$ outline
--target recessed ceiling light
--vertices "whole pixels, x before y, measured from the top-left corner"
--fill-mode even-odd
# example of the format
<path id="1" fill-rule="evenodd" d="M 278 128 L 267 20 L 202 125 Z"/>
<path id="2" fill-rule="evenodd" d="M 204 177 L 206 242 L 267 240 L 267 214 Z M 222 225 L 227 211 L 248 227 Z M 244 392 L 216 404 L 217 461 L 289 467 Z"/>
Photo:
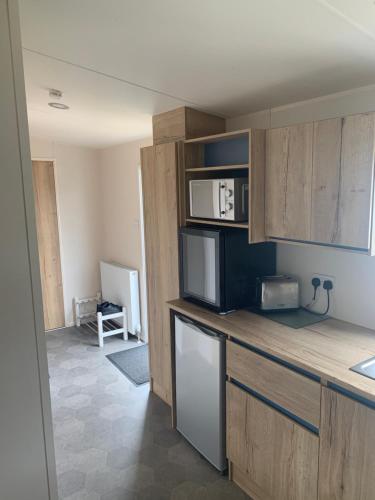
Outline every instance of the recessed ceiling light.
<path id="1" fill-rule="evenodd" d="M 54 99 L 54 101 L 48 103 L 49 106 L 54 108 L 64 110 L 69 109 L 69 106 L 60 102 L 56 102 L 56 100 L 60 100 L 62 98 L 63 94 L 60 90 L 51 88 L 50 90 L 49 88 L 49 96 Z"/>
<path id="2" fill-rule="evenodd" d="M 57 102 L 50 102 L 47 104 L 51 107 L 58 109 L 66 110 L 69 109 L 69 106 L 65 104 Z"/>

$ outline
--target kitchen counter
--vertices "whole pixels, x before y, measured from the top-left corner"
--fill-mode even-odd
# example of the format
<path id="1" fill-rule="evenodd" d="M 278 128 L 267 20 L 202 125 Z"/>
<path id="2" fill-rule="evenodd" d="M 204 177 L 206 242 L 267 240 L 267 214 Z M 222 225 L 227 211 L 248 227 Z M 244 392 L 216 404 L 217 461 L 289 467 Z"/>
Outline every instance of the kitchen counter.
<path id="1" fill-rule="evenodd" d="M 375 381 L 349 370 L 349 368 L 375 355 L 375 331 L 334 319 L 329 319 L 301 329 L 294 329 L 277 323 L 262 316 L 244 310 L 240 310 L 226 315 L 220 315 L 182 299 L 177 299 L 167 303 L 168 307 L 210 327 L 220 331 L 227 335 L 320 377 L 323 384 L 330 382 L 356 394 L 375 402 Z"/>

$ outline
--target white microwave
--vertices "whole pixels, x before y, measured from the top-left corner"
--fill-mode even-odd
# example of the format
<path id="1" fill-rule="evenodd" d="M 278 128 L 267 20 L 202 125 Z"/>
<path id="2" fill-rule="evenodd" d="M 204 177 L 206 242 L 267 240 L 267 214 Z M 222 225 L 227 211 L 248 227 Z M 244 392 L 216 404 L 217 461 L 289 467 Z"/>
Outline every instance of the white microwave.
<path id="1" fill-rule="evenodd" d="M 190 216 L 199 218 L 210 219 L 218 219 L 234 221 L 248 221 L 248 178 L 230 178 L 228 179 L 210 179 L 190 180 L 189 184 L 190 206 Z"/>

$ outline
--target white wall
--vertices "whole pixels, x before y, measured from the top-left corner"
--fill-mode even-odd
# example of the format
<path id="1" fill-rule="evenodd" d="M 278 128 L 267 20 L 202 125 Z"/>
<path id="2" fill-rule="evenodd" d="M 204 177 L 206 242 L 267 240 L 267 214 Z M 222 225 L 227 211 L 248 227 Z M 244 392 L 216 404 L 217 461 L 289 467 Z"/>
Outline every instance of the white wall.
<path id="1" fill-rule="evenodd" d="M 101 255 L 101 209 L 100 205 L 101 197 L 99 186 L 99 159 L 97 150 L 89 148 L 56 143 L 36 138 L 31 138 L 31 146 L 32 158 L 46 158 L 55 160 L 55 178 L 60 237 L 61 258 L 66 326 L 73 325 L 72 300 L 74 296 L 82 297 L 95 295 L 100 289 L 99 262 Z"/>
<path id="2" fill-rule="evenodd" d="M 32 137 L 31 142 L 32 158 L 55 159 L 55 177 L 58 212 L 66 326 L 73 325 L 72 298 L 95 295 L 100 288 L 99 260 L 113 261 L 138 269 L 140 278 L 141 312 L 142 326 L 146 335 L 147 329 L 146 290 L 145 273 L 142 256 L 142 245 L 139 178 L 140 158 L 140 148 L 152 144 L 152 139 L 130 142 L 122 145 L 99 150 L 59 143 Z"/>
<path id="3" fill-rule="evenodd" d="M 102 240 L 101 255 L 104 260 L 113 261 L 128 266 L 133 267 L 139 271 L 141 302 L 141 312 L 142 328 L 145 334 L 147 322 L 146 313 L 146 292 L 145 271 L 142 256 L 142 245 L 139 178 L 140 158 L 140 148 L 152 145 L 152 138 L 141 141 L 136 141 L 105 149 L 99 150 L 100 178 L 100 184 L 102 203 Z"/>
<path id="4" fill-rule="evenodd" d="M 315 273 L 332 275 L 335 279 L 335 289 L 333 295 L 333 306 L 331 310 L 331 316 L 368 327 L 375 328 L 375 257 L 370 257 L 333 249 L 313 246 L 298 246 L 287 244 L 278 244 L 278 272 L 296 274 L 301 278 L 303 303 L 309 302 L 312 289 L 310 283 L 311 275 Z M 233 118 L 227 120 L 227 131 L 250 127 L 266 128 L 283 126 L 315 120 L 324 119 L 375 110 L 375 86 L 371 86 L 298 103 L 256 113 Z M 322 296 L 318 306 L 321 310 L 325 304 Z"/>

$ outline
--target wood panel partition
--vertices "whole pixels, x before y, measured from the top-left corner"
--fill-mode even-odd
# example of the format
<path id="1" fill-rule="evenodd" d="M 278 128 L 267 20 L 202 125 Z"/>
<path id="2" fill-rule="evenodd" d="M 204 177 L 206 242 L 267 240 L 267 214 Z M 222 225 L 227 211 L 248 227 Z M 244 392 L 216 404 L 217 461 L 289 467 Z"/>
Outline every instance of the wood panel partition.
<path id="1" fill-rule="evenodd" d="M 38 244 L 43 300 L 44 321 L 46 330 L 60 328 L 65 326 L 62 277 L 61 266 L 59 233 L 58 225 L 54 170 L 54 166 L 52 161 L 33 161 L 33 180 L 36 214 Z"/>

